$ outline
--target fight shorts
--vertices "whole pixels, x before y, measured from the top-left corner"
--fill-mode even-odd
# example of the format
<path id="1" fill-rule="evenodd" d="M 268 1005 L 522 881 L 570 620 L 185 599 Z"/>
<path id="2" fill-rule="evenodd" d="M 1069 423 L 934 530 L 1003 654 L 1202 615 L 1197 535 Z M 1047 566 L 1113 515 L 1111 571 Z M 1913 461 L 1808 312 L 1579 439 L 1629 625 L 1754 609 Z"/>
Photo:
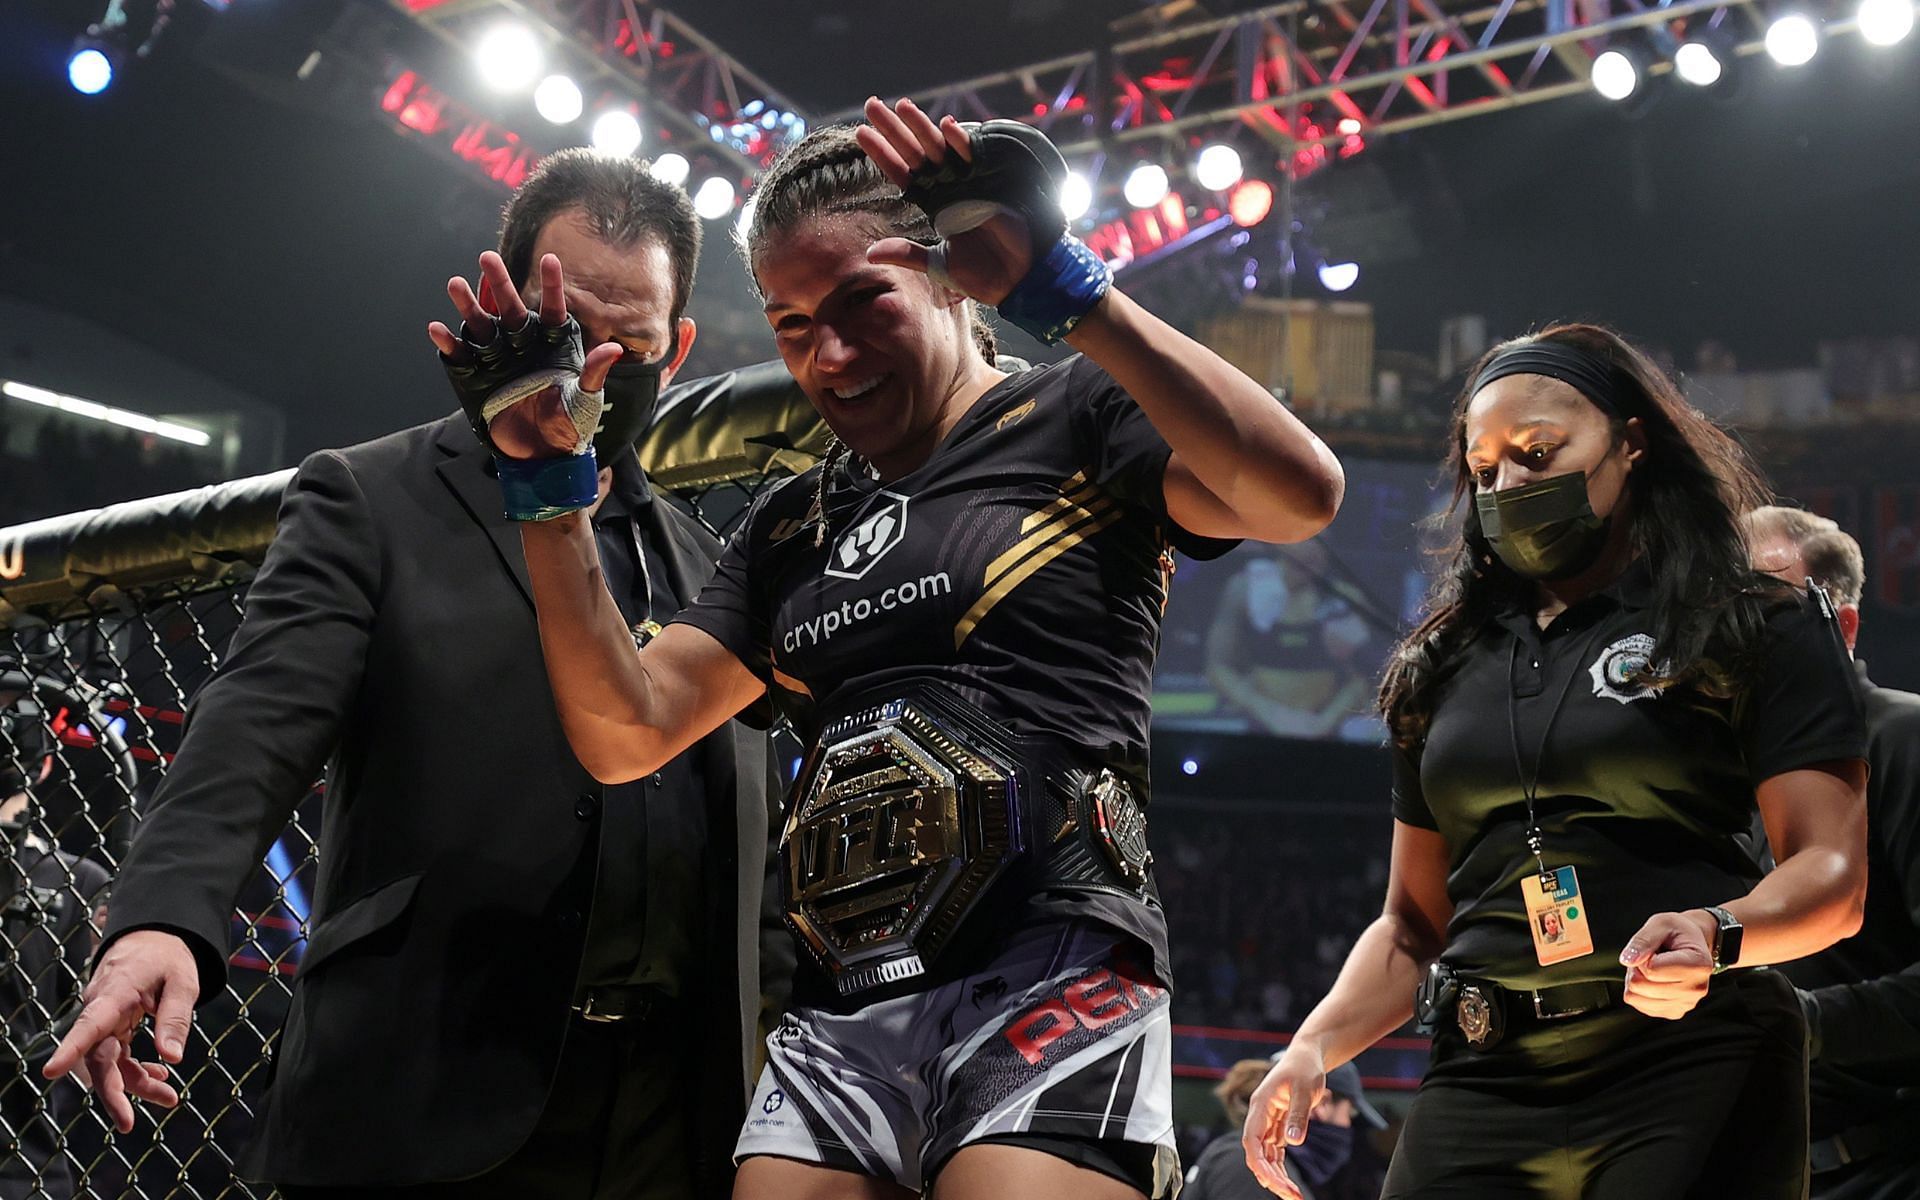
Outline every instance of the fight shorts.
<path id="1" fill-rule="evenodd" d="M 1172 1115 L 1169 992 L 1154 979 L 1135 943 L 1100 925 L 1075 920 L 1021 930 L 982 969 L 958 979 L 841 1014 L 803 1005 L 788 1013 L 768 1038 L 768 1062 L 756 1089 L 734 1157 L 777 1156 L 883 1178 L 920 1192 L 958 1149 L 981 1140 L 1030 1146 L 1121 1177 L 1155 1200 L 1173 1195 L 1179 1176 Z"/>

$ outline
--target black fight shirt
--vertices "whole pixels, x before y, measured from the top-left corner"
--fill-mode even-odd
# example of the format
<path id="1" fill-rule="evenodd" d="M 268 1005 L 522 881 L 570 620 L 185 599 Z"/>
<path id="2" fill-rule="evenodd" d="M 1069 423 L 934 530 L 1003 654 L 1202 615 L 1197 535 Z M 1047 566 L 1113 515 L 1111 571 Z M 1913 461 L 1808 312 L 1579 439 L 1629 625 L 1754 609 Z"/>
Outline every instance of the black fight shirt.
<path id="1" fill-rule="evenodd" d="M 1810 599 L 1770 615 L 1762 664 L 1735 697 L 1718 701 L 1685 687 L 1655 691 L 1633 678 L 1652 652 L 1649 576 L 1636 566 L 1609 588 L 1571 607 L 1542 631 L 1530 613 L 1510 612 L 1481 632 L 1440 688 L 1426 742 L 1416 753 L 1397 753 L 1393 808 L 1396 819 L 1443 834 L 1449 854 L 1448 893 L 1454 907 L 1443 958 L 1463 973 L 1521 989 L 1621 979 L 1618 953 L 1652 914 L 1719 904 L 1746 894 L 1762 874 L 1749 842 L 1759 782 L 1819 762 L 1864 758 L 1865 738 L 1860 702 L 1835 625 Z M 1526 845 L 1527 816 L 1520 771 L 1533 772 L 1538 762 L 1537 810 L 1548 868 L 1575 866 L 1595 948 L 1589 955 L 1544 968 L 1537 964 L 1520 881 L 1538 868 Z M 1517 766 L 1508 699 L 1512 696 L 1521 763 Z M 1564 693 L 1557 716 L 1541 751 L 1549 714 Z"/>
<path id="2" fill-rule="evenodd" d="M 778 708 L 809 743 L 835 717 L 930 682 L 947 687 L 1016 731 L 1144 760 L 1148 744 L 1152 675 L 1172 562 L 1170 546 L 1200 558 L 1218 556 L 1235 543 L 1191 536 L 1167 518 L 1162 483 L 1171 450 L 1133 400 L 1096 364 L 1078 356 L 1003 379 L 974 403 L 918 470 L 886 483 L 844 466 L 827 489 L 828 535 L 816 545 L 818 466 L 759 497 L 723 554 L 715 575 L 693 605 L 674 619 L 707 631 L 767 683 Z M 1091 916 L 1146 943 L 1164 983 L 1169 980 L 1164 923 L 1156 902 L 1060 892 L 1029 899 L 1025 920 Z"/>
<path id="3" fill-rule="evenodd" d="M 714 579 L 677 619 L 710 633 L 768 684 L 781 710 L 809 741 L 830 719 L 928 680 L 948 686 L 1022 733 L 1048 735 L 1097 751 L 1115 748 L 1144 755 L 1148 743 L 1152 674 L 1171 564 L 1170 544 L 1201 558 L 1219 555 L 1233 544 L 1189 536 L 1168 520 L 1161 485 L 1170 449 L 1133 400 L 1094 363 L 1077 356 L 1006 378 L 975 403 L 919 469 L 887 483 L 845 467 L 828 486 L 826 544 L 816 546 L 818 467 L 761 496 L 723 554 Z"/>

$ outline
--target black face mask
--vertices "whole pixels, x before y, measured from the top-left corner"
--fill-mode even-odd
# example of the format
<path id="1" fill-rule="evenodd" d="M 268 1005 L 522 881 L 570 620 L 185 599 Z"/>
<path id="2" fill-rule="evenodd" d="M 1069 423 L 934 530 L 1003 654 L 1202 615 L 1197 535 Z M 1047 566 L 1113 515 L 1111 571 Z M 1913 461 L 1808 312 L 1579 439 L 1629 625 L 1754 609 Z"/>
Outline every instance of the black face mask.
<path id="1" fill-rule="evenodd" d="M 611 462 L 616 455 L 631 451 L 653 421 L 661 385 L 661 376 L 677 355 L 677 334 L 659 361 L 650 363 L 630 362 L 625 355 L 609 369 L 603 391 L 605 404 L 592 443 L 598 461 L 603 465 Z"/>
<path id="2" fill-rule="evenodd" d="M 1533 483 L 1474 496 L 1474 501 L 1482 532 L 1500 559 L 1513 571 L 1526 578 L 1551 581 L 1576 576 L 1595 562 L 1606 542 L 1607 522 L 1593 513 L 1588 498 L 1585 473 L 1576 471 Z"/>
<path id="3" fill-rule="evenodd" d="M 1300 1145 L 1286 1147 L 1286 1156 L 1299 1171 L 1310 1188 L 1324 1188 L 1351 1159 L 1354 1147 L 1354 1130 L 1350 1127 L 1344 1127 L 1318 1122 L 1310 1126 L 1306 1140 Z"/>

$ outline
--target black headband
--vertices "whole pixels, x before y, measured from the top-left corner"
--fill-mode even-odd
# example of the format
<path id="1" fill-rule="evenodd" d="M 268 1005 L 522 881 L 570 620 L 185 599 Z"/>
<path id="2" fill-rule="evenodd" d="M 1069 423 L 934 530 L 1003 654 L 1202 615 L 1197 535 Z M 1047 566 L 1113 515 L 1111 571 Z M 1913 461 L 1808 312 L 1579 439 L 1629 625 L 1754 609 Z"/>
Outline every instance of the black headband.
<path id="1" fill-rule="evenodd" d="M 1570 385 L 1612 418 L 1623 419 L 1641 415 L 1645 405 L 1640 388 L 1625 369 L 1601 356 L 1568 343 L 1533 340 L 1496 353 L 1475 379 L 1470 395 L 1474 395 L 1493 382 L 1512 375 L 1529 374 L 1552 378 Z"/>

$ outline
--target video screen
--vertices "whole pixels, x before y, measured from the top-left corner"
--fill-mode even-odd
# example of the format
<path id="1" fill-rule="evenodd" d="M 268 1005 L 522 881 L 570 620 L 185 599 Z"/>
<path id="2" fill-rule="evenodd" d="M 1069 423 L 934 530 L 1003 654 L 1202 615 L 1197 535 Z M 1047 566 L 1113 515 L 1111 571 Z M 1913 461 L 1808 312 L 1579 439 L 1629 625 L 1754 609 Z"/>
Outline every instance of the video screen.
<path id="1" fill-rule="evenodd" d="M 1375 693 L 1386 655 L 1422 607 L 1432 566 L 1422 547 L 1434 541 L 1423 522 L 1447 500 L 1434 463 L 1347 459 L 1347 493 L 1337 520 L 1317 538 L 1291 547 L 1246 543 L 1222 558 L 1205 562 L 1181 558 L 1173 578 L 1155 682 L 1154 717 L 1157 728 L 1374 743 L 1384 741 L 1384 729 L 1374 710 Z"/>

